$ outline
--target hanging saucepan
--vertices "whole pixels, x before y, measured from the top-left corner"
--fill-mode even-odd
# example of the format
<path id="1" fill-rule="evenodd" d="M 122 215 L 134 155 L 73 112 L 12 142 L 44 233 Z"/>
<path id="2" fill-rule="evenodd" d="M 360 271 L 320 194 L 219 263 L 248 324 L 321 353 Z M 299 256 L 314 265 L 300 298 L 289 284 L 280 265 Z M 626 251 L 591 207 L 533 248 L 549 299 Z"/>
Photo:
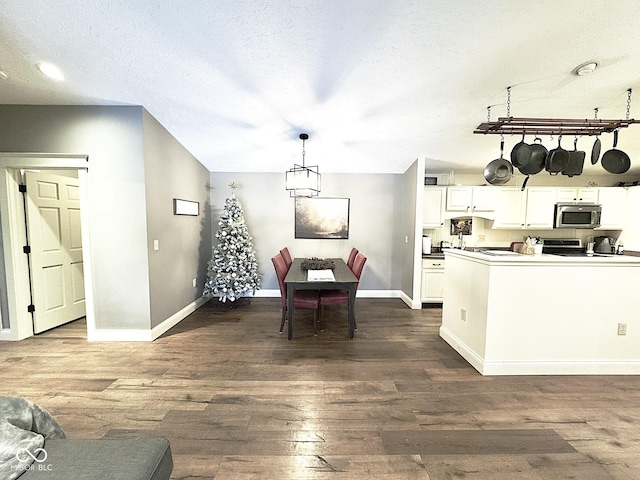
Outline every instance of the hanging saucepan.
<path id="1" fill-rule="evenodd" d="M 522 140 L 514 146 L 511 152 L 511 162 L 513 166 L 518 168 L 526 166 L 529 162 L 531 157 L 531 146 L 524 142 L 525 135 L 523 134 Z"/>
<path id="2" fill-rule="evenodd" d="M 558 136 L 558 147 L 551 150 L 548 155 L 546 160 L 545 169 L 552 175 L 556 175 L 563 171 L 566 168 L 569 157 L 569 153 L 561 147 L 561 140 L 562 136 Z"/>
<path id="3" fill-rule="evenodd" d="M 544 169 L 548 152 L 547 148 L 542 145 L 542 141 L 540 138 L 536 137 L 533 144 L 530 145 L 531 152 L 531 156 L 527 164 L 519 168 L 519 170 L 522 174 L 527 175 L 522 185 L 521 190 L 524 191 L 531 174 L 532 176 L 540 172 Z"/>
<path id="4" fill-rule="evenodd" d="M 626 153 L 616 148 L 618 137 L 618 130 L 614 130 L 614 137 L 613 148 L 605 152 L 602 157 L 601 162 L 602 166 L 607 172 L 615 174 L 622 174 L 628 171 L 630 167 L 630 158 Z"/>
<path id="5" fill-rule="evenodd" d="M 586 153 L 583 151 L 577 151 L 577 144 L 578 138 L 576 137 L 574 141 L 574 150 L 569 152 L 569 156 L 566 167 L 562 172 L 562 174 L 571 177 L 582 174 L 583 170 L 585 157 Z"/>
<path id="6" fill-rule="evenodd" d="M 510 161 L 503 158 L 504 141 L 501 141 L 500 148 L 500 158 L 494 160 L 489 163 L 484 170 L 484 176 L 487 182 L 493 185 L 502 185 L 506 183 L 511 179 L 513 172 L 513 166 Z"/>
<path id="7" fill-rule="evenodd" d="M 591 164 L 594 165 L 597 163 L 600 157 L 601 149 L 601 142 L 599 138 L 599 136 L 597 136 L 592 148 L 591 157 Z"/>

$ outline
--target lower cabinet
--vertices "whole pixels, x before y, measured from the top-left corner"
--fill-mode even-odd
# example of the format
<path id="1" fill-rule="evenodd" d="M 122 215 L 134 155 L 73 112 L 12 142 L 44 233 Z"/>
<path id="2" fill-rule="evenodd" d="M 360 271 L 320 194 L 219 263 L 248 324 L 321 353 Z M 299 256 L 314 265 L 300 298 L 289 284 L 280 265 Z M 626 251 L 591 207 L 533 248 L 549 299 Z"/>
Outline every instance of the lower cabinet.
<path id="1" fill-rule="evenodd" d="M 444 296 L 444 267 L 445 263 L 444 258 L 438 259 L 424 259 L 423 257 L 422 265 L 421 301 L 424 303 L 442 303 Z"/>

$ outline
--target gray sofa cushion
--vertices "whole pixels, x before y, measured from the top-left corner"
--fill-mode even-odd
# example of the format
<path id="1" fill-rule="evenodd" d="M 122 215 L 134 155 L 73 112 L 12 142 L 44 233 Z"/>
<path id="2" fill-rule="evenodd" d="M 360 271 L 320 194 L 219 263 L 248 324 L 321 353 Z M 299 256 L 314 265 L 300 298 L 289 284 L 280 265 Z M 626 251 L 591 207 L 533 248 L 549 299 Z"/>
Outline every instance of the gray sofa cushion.
<path id="1" fill-rule="evenodd" d="M 35 463 L 33 458 L 41 459 L 44 454 L 41 450 L 46 439 L 59 438 L 65 438 L 64 432 L 50 414 L 41 407 L 26 399 L 18 397 L 0 397 L 0 478 L 4 480 L 12 480 L 21 476 L 23 471 Z"/>
<path id="2" fill-rule="evenodd" d="M 84 439 L 46 440 L 44 446 L 47 456 L 46 460 L 34 463 L 31 469 L 25 472 L 19 480 L 43 479 L 54 480 L 169 480 L 173 467 L 172 457 L 169 442 L 166 438 L 153 437 L 149 438 L 97 439 Z"/>

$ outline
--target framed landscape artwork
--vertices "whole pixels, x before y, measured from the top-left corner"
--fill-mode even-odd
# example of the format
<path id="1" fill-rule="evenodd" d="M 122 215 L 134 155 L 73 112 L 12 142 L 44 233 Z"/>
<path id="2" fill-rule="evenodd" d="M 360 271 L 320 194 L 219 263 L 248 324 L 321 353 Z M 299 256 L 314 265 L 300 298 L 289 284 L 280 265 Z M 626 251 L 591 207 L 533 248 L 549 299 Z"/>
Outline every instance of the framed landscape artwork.
<path id="1" fill-rule="evenodd" d="M 295 238 L 304 239 L 348 239 L 349 229 L 349 213 L 350 199 L 346 198 L 316 198 L 296 197 L 295 202 Z"/>

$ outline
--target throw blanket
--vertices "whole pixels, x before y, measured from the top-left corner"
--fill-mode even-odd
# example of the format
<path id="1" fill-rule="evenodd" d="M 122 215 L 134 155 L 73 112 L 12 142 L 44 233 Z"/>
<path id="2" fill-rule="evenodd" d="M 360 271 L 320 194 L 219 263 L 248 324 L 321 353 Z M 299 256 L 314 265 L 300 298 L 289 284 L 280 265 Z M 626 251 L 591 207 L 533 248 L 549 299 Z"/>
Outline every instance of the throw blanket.
<path id="1" fill-rule="evenodd" d="M 0 397 L 0 479 L 14 480 L 28 470 L 37 457 L 41 462 L 47 454 L 43 448 L 45 439 L 54 438 L 65 438 L 65 434 L 51 415 L 39 406 L 28 400 L 16 397 Z"/>

